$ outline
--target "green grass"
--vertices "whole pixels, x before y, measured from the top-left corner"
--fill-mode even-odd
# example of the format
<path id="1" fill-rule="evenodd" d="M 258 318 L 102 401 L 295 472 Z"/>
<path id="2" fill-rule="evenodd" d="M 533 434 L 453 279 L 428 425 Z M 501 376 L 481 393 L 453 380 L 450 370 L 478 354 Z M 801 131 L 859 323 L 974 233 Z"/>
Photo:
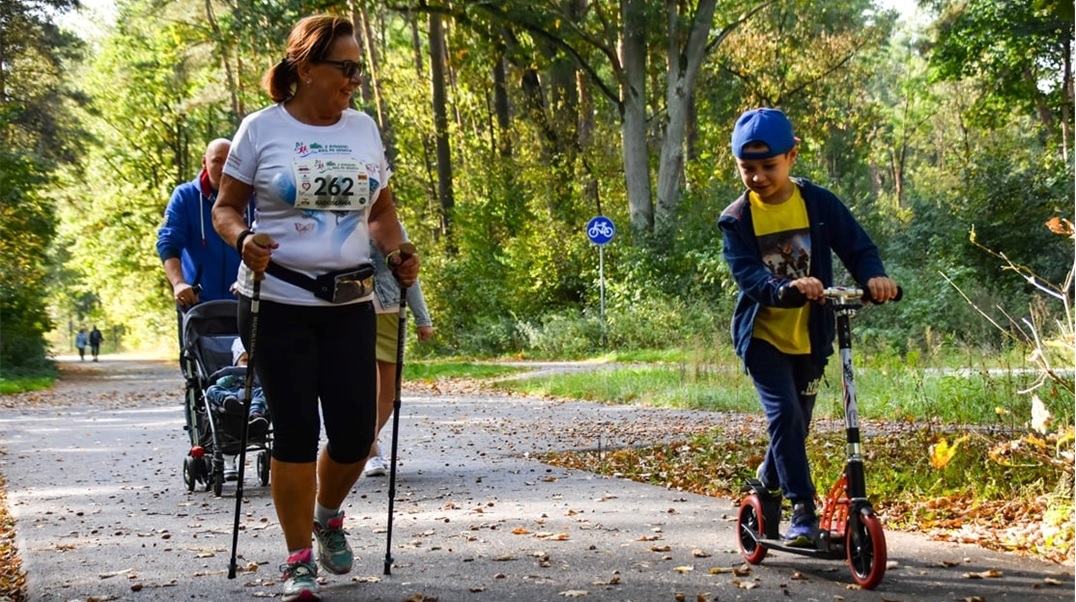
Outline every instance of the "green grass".
<path id="1" fill-rule="evenodd" d="M 422 361 L 404 362 L 404 380 L 435 381 L 441 378 L 469 378 L 478 379 L 491 378 L 518 373 L 524 369 L 518 367 L 463 361 L 447 360 L 438 361 Z"/>
<path id="2" fill-rule="evenodd" d="M 967 368 L 957 374 L 943 368 L 925 367 L 902 358 L 884 357 L 856 368 L 856 383 L 861 416 L 869 419 L 920 420 L 939 420 L 945 423 L 984 424 L 1019 427 L 1030 418 L 1030 396 L 1022 392 L 1034 383 L 1036 374 L 992 374 L 982 367 Z M 750 379 L 743 371 L 739 360 L 722 358 L 717 365 L 684 359 L 687 353 L 665 353 L 666 358 L 678 358 L 675 362 L 609 369 L 497 382 L 494 387 L 531 394 L 612 403 L 634 403 L 653 406 L 716 411 L 759 411 L 757 397 Z M 837 418 L 844 416 L 838 360 L 830 360 L 818 398 L 815 416 Z M 1071 423 L 1073 418 L 1073 398 L 1070 383 L 1048 383 L 1036 391 L 1059 424 Z"/>
<path id="3" fill-rule="evenodd" d="M 52 377 L 28 377 L 26 378 L 16 378 L 12 379 L 0 378 L 0 395 L 6 395 L 46 389 L 50 388 L 56 379 Z"/>

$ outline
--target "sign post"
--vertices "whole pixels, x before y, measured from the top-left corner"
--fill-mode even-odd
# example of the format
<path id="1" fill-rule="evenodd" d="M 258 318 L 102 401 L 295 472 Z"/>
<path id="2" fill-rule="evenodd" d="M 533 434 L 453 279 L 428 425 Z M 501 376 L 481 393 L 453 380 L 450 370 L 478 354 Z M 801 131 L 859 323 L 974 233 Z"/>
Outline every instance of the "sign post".
<path id="1" fill-rule="evenodd" d="M 592 218 L 587 224 L 586 231 L 589 241 L 598 246 L 599 256 L 600 300 L 600 315 L 602 331 L 601 340 L 603 349 L 606 343 L 606 334 L 604 282 L 604 256 L 603 252 L 604 246 L 612 240 L 615 234 L 615 226 L 612 220 L 602 215 L 598 215 Z"/>

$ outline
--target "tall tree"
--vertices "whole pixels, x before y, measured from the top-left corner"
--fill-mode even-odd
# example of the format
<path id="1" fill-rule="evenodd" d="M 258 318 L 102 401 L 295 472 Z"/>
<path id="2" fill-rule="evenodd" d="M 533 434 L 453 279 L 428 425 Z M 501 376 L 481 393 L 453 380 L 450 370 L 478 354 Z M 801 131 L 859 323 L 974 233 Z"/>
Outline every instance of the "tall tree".
<path id="1" fill-rule="evenodd" d="M 58 13 L 71 9 L 75 3 L 64 0 L 40 1 L 18 1 L 0 2 L 0 258 L 0 374 L 7 377 L 50 370 L 44 335 L 52 326 L 47 303 L 49 269 L 46 252 L 54 238 L 56 226 L 54 201 L 49 189 L 58 166 L 73 161 L 85 137 L 71 122 L 71 100 L 77 98 L 64 83 L 63 74 L 83 48 L 76 38 L 60 30 L 52 20 Z"/>
<path id="2" fill-rule="evenodd" d="M 441 233 L 447 249 L 450 254 L 455 251 L 452 234 L 452 226 L 454 203 L 450 138 L 449 140 L 445 80 L 445 55 L 444 32 L 440 14 L 430 13 L 429 18 L 429 32 L 431 79 L 435 129 L 438 196 L 440 203 Z"/>
<path id="3" fill-rule="evenodd" d="M 971 116 L 992 123 L 1014 105 L 1036 114 L 1067 160 L 1072 141 L 1073 91 L 1072 47 L 1073 43 L 1074 4 L 1064 0 L 933 0 L 929 3 L 940 17 L 934 24 L 934 45 L 931 60 L 935 80 L 958 79 L 974 76 L 978 84 L 978 94 Z"/>

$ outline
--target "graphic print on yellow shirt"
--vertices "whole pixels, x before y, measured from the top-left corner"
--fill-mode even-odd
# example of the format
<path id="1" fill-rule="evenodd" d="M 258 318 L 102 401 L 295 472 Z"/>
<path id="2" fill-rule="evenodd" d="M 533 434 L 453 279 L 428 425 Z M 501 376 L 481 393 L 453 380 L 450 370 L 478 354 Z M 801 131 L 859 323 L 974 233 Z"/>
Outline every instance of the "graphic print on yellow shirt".
<path id="1" fill-rule="evenodd" d="M 754 229 L 762 260 L 775 275 L 792 280 L 808 276 L 810 272 L 811 244 L 808 218 L 805 204 L 798 187 L 794 187 L 792 195 L 784 202 L 774 205 L 762 202 L 755 192 L 749 193 Z M 760 307 L 754 326 L 753 337 L 767 341 L 784 353 L 795 354 L 807 354 L 811 351 L 808 330 L 810 303 L 798 308 Z"/>

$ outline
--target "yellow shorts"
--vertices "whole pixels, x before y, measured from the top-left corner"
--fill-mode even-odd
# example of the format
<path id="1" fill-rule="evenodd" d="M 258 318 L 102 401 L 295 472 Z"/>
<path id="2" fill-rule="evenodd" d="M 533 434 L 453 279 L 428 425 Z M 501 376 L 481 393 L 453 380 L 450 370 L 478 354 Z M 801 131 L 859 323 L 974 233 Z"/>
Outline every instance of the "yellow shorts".
<path id="1" fill-rule="evenodd" d="M 377 313 L 376 361 L 385 362 L 395 364 L 397 361 L 397 346 L 399 323 L 399 315 L 397 311 L 390 313 Z"/>

